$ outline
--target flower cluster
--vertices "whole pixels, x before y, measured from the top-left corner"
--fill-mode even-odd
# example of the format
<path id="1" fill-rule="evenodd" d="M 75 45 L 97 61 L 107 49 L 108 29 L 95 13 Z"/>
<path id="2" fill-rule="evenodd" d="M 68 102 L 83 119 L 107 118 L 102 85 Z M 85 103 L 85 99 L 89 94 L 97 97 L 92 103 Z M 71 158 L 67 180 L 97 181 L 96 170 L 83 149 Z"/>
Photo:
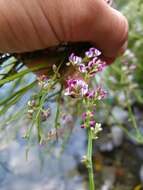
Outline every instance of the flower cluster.
<path id="1" fill-rule="evenodd" d="M 82 115 L 82 119 L 83 125 L 82 123 L 81 128 L 90 128 L 90 129 L 92 132 L 92 139 L 96 139 L 98 138 L 98 134 L 101 130 L 102 131 L 101 125 L 100 123 L 96 123 L 95 119 L 94 118 L 95 113 L 90 111 L 86 111 L 88 112 L 84 112 Z"/>
<path id="2" fill-rule="evenodd" d="M 67 89 L 66 87 L 64 95 L 73 97 L 74 98 L 85 98 L 89 100 L 100 100 L 104 98 L 105 98 L 106 94 L 107 94 L 100 86 L 93 90 L 89 90 L 89 88 L 88 84 L 83 81 L 85 80 L 77 79 L 69 79 L 67 82 Z"/>
<path id="3" fill-rule="evenodd" d="M 69 58 L 69 62 L 66 64 L 69 65 L 74 66 L 77 70 L 78 74 L 78 78 L 76 79 L 71 79 L 67 80 L 67 87 L 64 94 L 73 98 L 80 98 L 87 109 L 87 111 L 82 114 L 82 121 L 81 128 L 91 129 L 90 130 L 92 135 L 92 139 L 96 139 L 98 134 L 102 129 L 100 124 L 96 122 L 94 117 L 95 115 L 95 111 L 94 113 L 96 103 L 101 100 L 105 97 L 107 93 L 99 86 L 93 89 L 91 88 L 89 84 L 90 80 L 97 72 L 102 71 L 106 64 L 105 62 L 101 60 L 100 55 L 101 57 L 101 52 L 95 48 L 90 48 L 89 50 L 85 52 L 85 57 L 83 58 L 77 56 L 73 53 L 71 54 Z"/>
<path id="4" fill-rule="evenodd" d="M 73 98 L 78 97 L 82 97 L 86 95 L 88 91 L 88 84 L 86 84 L 83 80 L 69 79 L 67 82 L 67 86 L 68 86 L 65 91 L 65 95 L 68 96 L 75 97 Z"/>
<path id="5" fill-rule="evenodd" d="M 71 65 L 77 67 L 79 72 L 82 73 L 88 74 L 91 77 L 95 76 L 96 73 L 103 70 L 103 69 L 106 65 L 106 63 L 100 59 L 101 52 L 95 48 L 90 48 L 89 50 L 85 52 L 85 57 L 82 59 L 81 57 L 77 56 L 73 53 L 71 54 L 69 58 L 69 63 L 68 61 L 67 65 Z"/>
<path id="6" fill-rule="evenodd" d="M 104 90 L 103 91 L 101 87 L 99 87 L 93 90 L 89 90 L 89 86 L 88 85 L 85 81 L 84 79 L 89 79 L 94 76 L 97 72 L 102 71 L 102 70 L 106 65 L 106 63 L 100 59 L 101 52 L 95 48 L 90 48 L 89 50 L 85 52 L 85 57 L 83 58 L 77 56 L 73 53 L 70 55 L 68 65 L 71 65 L 79 69 L 76 71 L 80 73 L 78 74 L 81 74 L 81 79 L 71 79 L 67 80 L 67 87 L 65 90 L 65 94 L 66 96 L 70 96 L 76 98 L 76 97 L 81 98 L 86 97 L 86 99 L 95 99 L 100 100 L 104 98 L 106 94 Z"/>
<path id="7" fill-rule="evenodd" d="M 92 77 L 93 75 L 94 77 L 96 73 L 103 70 L 103 69 L 106 65 L 107 64 L 99 59 L 95 58 L 91 60 L 87 65 L 86 67 L 84 64 L 80 64 L 79 67 L 79 71 L 82 73 L 87 73 Z"/>
<path id="8" fill-rule="evenodd" d="M 40 75 L 38 78 L 37 76 L 38 84 L 42 89 L 46 89 L 48 87 L 49 83 L 49 78 L 45 75 Z"/>
<path id="9" fill-rule="evenodd" d="M 32 99 L 27 102 L 28 108 L 28 115 L 31 120 L 34 116 L 35 118 L 35 115 L 39 106 L 38 100 L 37 99 L 33 97 L 33 99 Z M 50 116 L 51 112 L 50 108 L 49 107 L 46 109 L 43 108 L 40 113 L 40 117 L 41 121 L 46 121 L 49 116 Z"/>
<path id="10" fill-rule="evenodd" d="M 93 128 L 94 127 L 91 128 L 92 134 L 92 139 L 97 139 L 98 137 L 98 133 L 102 131 L 101 123 L 96 123 L 95 127 Z"/>
<path id="11" fill-rule="evenodd" d="M 94 114 L 96 113 L 89 111 L 85 112 L 83 112 L 82 117 L 83 125 L 82 123 L 81 128 L 86 128 L 91 127 L 89 128 L 94 128 L 96 124 L 94 117 Z"/>
<path id="12" fill-rule="evenodd" d="M 35 100 L 33 99 L 31 100 L 29 100 L 27 104 L 28 106 L 28 112 L 29 118 L 32 118 L 35 108 L 37 105 L 35 104 L 37 104 Z"/>
<path id="13" fill-rule="evenodd" d="M 86 96 L 88 99 L 95 100 L 101 100 L 105 98 L 107 94 L 107 92 L 103 90 L 101 86 L 100 86 L 95 89 L 87 92 Z"/>

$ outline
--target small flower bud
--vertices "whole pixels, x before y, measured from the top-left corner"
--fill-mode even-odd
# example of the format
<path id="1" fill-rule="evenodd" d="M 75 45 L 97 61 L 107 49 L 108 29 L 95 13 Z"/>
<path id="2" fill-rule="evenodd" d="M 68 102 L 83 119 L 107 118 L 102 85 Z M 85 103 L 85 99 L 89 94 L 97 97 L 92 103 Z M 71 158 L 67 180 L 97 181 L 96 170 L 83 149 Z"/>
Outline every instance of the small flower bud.
<path id="1" fill-rule="evenodd" d="M 55 73 L 57 71 L 57 67 L 54 63 L 52 67 L 52 68 Z"/>
<path id="2" fill-rule="evenodd" d="M 28 110 L 28 113 L 32 114 L 34 111 L 35 110 L 32 109 Z"/>

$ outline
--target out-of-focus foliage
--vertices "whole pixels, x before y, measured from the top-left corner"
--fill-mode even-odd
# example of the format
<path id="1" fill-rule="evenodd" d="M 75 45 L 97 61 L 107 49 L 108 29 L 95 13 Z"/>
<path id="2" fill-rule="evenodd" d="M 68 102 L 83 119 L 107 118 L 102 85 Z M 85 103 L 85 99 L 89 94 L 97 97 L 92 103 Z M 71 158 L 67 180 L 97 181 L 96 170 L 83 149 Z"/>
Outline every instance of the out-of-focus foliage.
<path id="1" fill-rule="evenodd" d="M 102 77 L 103 80 L 109 93 L 109 97 L 107 101 L 106 101 L 104 105 L 104 109 L 99 106 L 100 110 L 107 110 L 102 114 L 99 115 L 104 115 L 104 119 L 105 124 L 109 126 L 116 125 L 123 128 L 124 131 L 135 140 L 139 142 L 139 143 L 143 143 L 143 135 L 141 134 L 142 128 L 142 120 L 141 113 L 142 115 L 143 95 L 143 0 L 132 0 L 134 1 L 126 0 L 127 1 L 122 0 L 116 0 L 115 5 L 127 18 L 129 22 L 129 35 L 128 48 L 124 55 L 120 58 L 111 66 L 106 70 Z"/>
<path id="2" fill-rule="evenodd" d="M 129 46 L 128 46 L 135 55 L 136 59 L 135 65 L 136 64 L 137 64 L 136 77 L 137 81 L 138 79 L 139 86 L 140 84 L 142 88 L 143 86 L 142 80 L 143 64 L 143 1 L 141 0 L 134 0 L 132 1 L 128 0 L 126 1 L 117 1 L 117 4 L 120 8 L 123 13 L 127 18 L 129 22 Z"/>

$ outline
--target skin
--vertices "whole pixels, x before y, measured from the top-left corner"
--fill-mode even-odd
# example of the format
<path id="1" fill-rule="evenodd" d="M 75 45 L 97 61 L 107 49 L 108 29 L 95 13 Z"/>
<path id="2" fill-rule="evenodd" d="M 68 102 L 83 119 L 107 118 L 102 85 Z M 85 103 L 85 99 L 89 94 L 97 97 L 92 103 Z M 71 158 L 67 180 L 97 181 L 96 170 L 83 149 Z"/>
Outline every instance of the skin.
<path id="1" fill-rule="evenodd" d="M 117 56 L 124 51 L 126 44 L 128 32 L 128 24 L 126 18 L 117 11 L 109 6 L 104 0 L 29 0 L 0 0 L 0 52 L 25 52 L 32 51 L 49 47 L 57 45 L 62 42 L 66 42 L 69 41 L 73 42 L 80 41 L 89 41 L 93 43 L 96 47 L 102 51 L 104 56 L 110 59 L 113 59 Z"/>

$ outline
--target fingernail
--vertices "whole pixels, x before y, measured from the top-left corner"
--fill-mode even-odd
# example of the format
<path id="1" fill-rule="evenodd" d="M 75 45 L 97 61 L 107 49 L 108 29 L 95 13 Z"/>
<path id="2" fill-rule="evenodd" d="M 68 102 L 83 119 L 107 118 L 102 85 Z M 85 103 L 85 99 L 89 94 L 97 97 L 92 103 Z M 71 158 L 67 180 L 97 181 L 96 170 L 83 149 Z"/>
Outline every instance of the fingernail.
<path id="1" fill-rule="evenodd" d="M 118 56 L 124 55 L 123 54 L 126 50 L 128 46 L 128 41 L 126 41 L 122 47 L 120 49 L 118 53 Z"/>

